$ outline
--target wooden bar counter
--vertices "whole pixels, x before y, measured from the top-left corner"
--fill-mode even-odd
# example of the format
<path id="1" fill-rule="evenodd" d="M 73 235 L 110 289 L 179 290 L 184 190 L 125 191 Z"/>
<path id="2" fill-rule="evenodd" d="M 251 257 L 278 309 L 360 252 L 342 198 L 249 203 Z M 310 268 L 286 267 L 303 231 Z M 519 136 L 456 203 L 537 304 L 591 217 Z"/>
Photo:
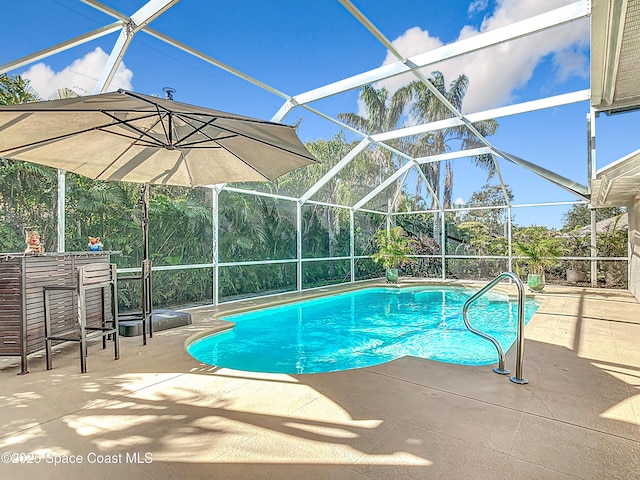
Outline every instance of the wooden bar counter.
<path id="1" fill-rule="evenodd" d="M 110 255 L 121 253 L 108 251 L 88 252 L 38 253 L 0 253 L 0 356 L 21 356 L 21 374 L 28 373 L 27 355 L 44 349 L 44 310 L 43 287 L 52 285 L 69 286 L 76 285 L 77 267 L 92 263 L 110 263 Z M 72 329 L 77 319 L 77 314 L 70 296 L 66 299 L 61 298 L 57 301 L 53 328 L 63 330 Z M 87 323 L 101 320 L 103 306 L 110 311 L 111 302 L 96 291 L 87 301 Z"/>

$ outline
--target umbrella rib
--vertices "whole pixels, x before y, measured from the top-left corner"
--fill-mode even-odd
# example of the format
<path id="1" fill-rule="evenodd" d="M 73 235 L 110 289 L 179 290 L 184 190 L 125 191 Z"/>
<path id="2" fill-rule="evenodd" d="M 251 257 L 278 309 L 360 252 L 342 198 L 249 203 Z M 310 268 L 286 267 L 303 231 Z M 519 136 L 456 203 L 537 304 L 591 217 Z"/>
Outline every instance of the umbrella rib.
<path id="1" fill-rule="evenodd" d="M 173 145 L 172 130 L 172 112 L 165 109 L 165 115 L 168 115 L 168 120 L 169 124 L 168 127 L 162 122 L 163 116 L 159 105 L 156 103 L 155 105 L 156 111 L 163 129 L 165 136 L 168 140 L 168 145 Z"/>
<path id="2" fill-rule="evenodd" d="M 235 136 L 240 136 L 253 140 L 257 140 L 253 137 L 246 136 L 225 128 L 218 125 L 214 125 L 214 122 L 220 119 L 233 119 L 233 117 L 215 116 L 206 122 L 196 117 L 199 115 L 195 113 L 174 112 L 173 115 L 182 120 L 187 124 L 193 127 L 193 131 L 176 141 L 174 145 L 177 147 L 185 147 L 190 148 L 195 145 L 209 141 L 214 141 L 214 142 Z M 231 136 L 214 139 L 203 130 L 208 126 L 212 126 L 226 132 Z M 235 119 L 233 120 L 249 123 L 255 123 L 267 125 L 272 125 L 285 126 L 283 125 L 261 120 L 243 119 L 241 120 Z M 199 133 L 200 133 L 208 139 L 188 143 L 184 141 Z M 198 127 L 194 126 L 196 122 L 202 124 Z M 261 142 L 268 145 L 275 146 L 267 142 Z"/>
<path id="3" fill-rule="evenodd" d="M 173 141 L 172 134 L 172 117 L 175 112 L 168 108 L 164 107 L 157 102 L 150 101 L 150 100 L 134 93 L 123 89 L 119 89 L 118 92 L 129 96 L 153 106 L 154 107 L 159 118 L 159 122 L 161 123 L 165 136 L 169 142 L 164 146 L 176 146 Z M 169 115 L 169 124 L 168 129 L 162 121 L 165 115 Z M 156 123 L 154 126 L 158 124 Z"/>
<path id="4" fill-rule="evenodd" d="M 102 113 L 117 121 L 117 123 L 103 126 L 98 128 L 105 132 L 120 135 L 128 138 L 135 139 L 135 137 L 125 135 L 120 133 L 107 131 L 102 129 L 109 126 L 120 124 L 123 124 L 130 128 L 141 135 L 135 140 L 139 141 L 143 138 L 147 138 L 150 144 L 156 146 L 167 146 L 167 144 L 160 141 L 139 128 L 129 123 L 131 121 L 121 120 L 114 115 L 106 111 L 102 111 Z M 158 112 L 158 120 L 150 126 L 148 130 L 150 130 L 160 123 L 161 123 L 164 130 L 164 124 L 160 112 Z M 134 119 L 137 120 L 151 118 L 157 114 L 153 113 Z M 165 131 L 165 137 L 166 135 L 166 129 Z"/>
<path id="5" fill-rule="evenodd" d="M 147 146 L 167 146 L 167 144 L 159 141 L 147 133 L 132 125 L 126 120 L 122 120 L 107 111 L 101 110 L 100 112 L 113 120 L 113 123 L 96 126 L 49 138 L 35 141 L 30 143 L 15 146 L 8 149 L 0 150 L 0 153 L 3 153 L 50 143 L 75 136 L 92 131 L 97 130 L 115 135 L 117 135 L 137 141 L 141 141 L 143 137 L 147 139 Z M 120 125 L 125 125 L 141 135 L 139 137 L 123 134 L 123 133 L 106 130 L 109 127 L 119 126 Z M 153 117 L 156 113 L 148 114 L 145 111 L 145 115 L 136 118 L 135 120 L 140 120 Z M 162 120 L 158 120 L 151 128 L 158 124 Z"/>
<path id="6" fill-rule="evenodd" d="M 222 117 L 215 117 L 206 122 L 192 117 L 188 114 L 178 114 L 179 119 L 180 118 L 188 119 L 191 123 L 196 121 L 203 124 L 199 127 L 193 129 L 195 130 L 176 142 L 176 146 L 184 148 L 212 148 L 207 146 L 199 147 L 196 145 L 211 141 L 216 142 L 237 136 L 251 140 L 277 149 L 281 151 L 296 155 L 300 157 L 307 158 L 306 156 L 266 141 L 261 140 L 257 138 L 242 134 L 218 125 L 212 123 Z M 229 134 L 229 136 L 214 139 L 203 130 L 206 126 L 214 126 L 220 130 Z M 189 143 L 183 141 L 199 132 L 208 139 L 206 140 L 201 140 Z M 261 123 L 271 125 L 275 124 L 271 122 L 254 121 L 246 123 Z M 286 128 L 291 128 L 284 125 L 277 124 Z M 225 148 L 224 147 L 218 143 L 221 148 Z"/>
<path id="7" fill-rule="evenodd" d="M 135 145 L 153 147 L 165 147 L 165 144 L 157 140 L 153 137 L 148 135 L 142 135 L 137 137 L 133 135 L 128 135 L 124 133 L 118 132 L 113 132 L 108 130 L 104 130 L 101 128 L 97 128 L 105 133 L 113 135 L 118 136 L 129 139 L 133 141 Z M 142 137 L 148 137 L 148 139 Z"/>
<path id="8" fill-rule="evenodd" d="M 258 138 L 243 134 L 215 124 L 216 128 L 229 134 L 229 136 L 221 138 L 215 139 L 212 138 L 204 132 L 201 133 L 211 141 L 220 142 L 218 141 L 238 136 L 259 143 L 266 145 L 279 150 L 285 152 L 304 158 L 309 158 L 304 155 L 289 149 L 279 146 L 267 141 L 262 140 Z M 189 144 L 181 144 L 178 146 L 185 148 L 211 148 L 209 147 L 195 147 L 199 143 L 205 143 L 206 139 L 198 142 L 193 142 Z M 217 118 L 215 118 L 205 124 L 208 125 L 212 124 Z M 286 128 L 292 128 L 285 125 L 279 125 Z M 226 148 L 218 143 L 218 145 L 228 151 Z M 191 135 L 183 137 L 186 139 Z M 264 123 L 270 123 L 269 121 Z"/>
<path id="9" fill-rule="evenodd" d="M 150 138 L 152 140 L 148 140 L 148 146 L 165 146 L 162 143 L 157 141 L 151 136 L 128 124 L 105 112 L 101 112 L 117 121 L 117 123 L 111 123 L 79 130 L 73 132 L 44 139 L 33 142 L 15 146 L 0 151 L 2 153 L 14 151 L 40 145 L 43 145 L 56 142 L 64 139 L 69 138 L 93 131 L 98 130 L 107 133 L 120 136 L 134 140 L 141 140 L 142 136 Z M 117 132 L 113 132 L 105 129 L 108 127 L 116 126 L 120 124 L 124 124 L 141 134 L 141 137 L 136 138 L 136 137 Z"/>
<path id="10" fill-rule="evenodd" d="M 182 120 L 187 124 L 193 127 L 193 131 L 187 135 L 186 135 L 175 142 L 175 146 L 179 146 L 192 145 L 184 142 L 187 139 L 198 133 L 200 133 L 206 137 L 211 141 L 216 141 L 208 135 L 202 130 L 206 127 L 211 125 L 218 118 L 213 116 L 209 121 L 205 122 L 197 118 L 193 118 L 187 115 L 183 116 L 182 114 L 176 114 L 176 116 Z M 199 122 L 202 124 L 198 127 L 195 127 L 192 122 Z"/>
<path id="11" fill-rule="evenodd" d="M 33 146 L 42 145 L 55 142 L 63 139 L 68 138 L 88 132 L 94 130 L 93 126 L 92 128 L 85 129 L 80 131 L 74 131 L 74 132 L 49 138 L 44 140 L 40 140 L 33 142 L 25 144 L 14 146 L 8 149 L 0 150 L 0 154 L 4 154 L 5 152 L 9 152 L 23 149 L 28 148 Z"/>

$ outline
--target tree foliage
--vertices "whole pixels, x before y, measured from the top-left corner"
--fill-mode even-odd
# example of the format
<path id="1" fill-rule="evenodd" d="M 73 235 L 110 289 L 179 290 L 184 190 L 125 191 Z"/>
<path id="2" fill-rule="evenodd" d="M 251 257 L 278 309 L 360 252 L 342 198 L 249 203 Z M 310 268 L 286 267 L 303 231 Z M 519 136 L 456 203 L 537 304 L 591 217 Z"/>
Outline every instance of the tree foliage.
<path id="1" fill-rule="evenodd" d="M 19 76 L 13 77 L 4 74 L 0 76 L 0 105 L 10 105 L 34 102 L 39 100 L 39 97 L 36 91 L 30 86 L 28 81 Z"/>
<path id="2" fill-rule="evenodd" d="M 402 126 L 403 114 L 409 98 L 409 91 L 405 89 L 399 89 L 390 97 L 387 88 L 376 89 L 370 85 L 365 85 L 361 90 L 360 99 L 366 110 L 365 117 L 355 113 L 340 113 L 337 117 L 348 125 L 368 134 L 373 135 L 388 131 L 394 130 Z M 374 144 L 365 154 L 374 176 L 368 185 L 378 185 L 394 172 L 404 162 L 393 150 Z M 399 202 L 402 202 L 402 182 L 399 178 L 395 183 L 395 189 L 377 197 L 379 207 L 387 207 L 390 200 L 395 198 L 395 205 L 390 205 L 391 210 L 397 210 Z M 392 139 L 384 143 L 395 149 L 402 150 L 406 139 Z M 401 194 L 394 197 L 395 191 Z"/>
<path id="3" fill-rule="evenodd" d="M 584 227 L 591 224 L 591 211 L 587 204 L 575 204 L 563 217 L 563 224 L 562 231 L 568 232 L 576 228 Z M 610 207 L 606 208 L 596 209 L 596 222 L 615 217 L 625 212 L 627 208 L 621 207 Z"/>
<path id="4" fill-rule="evenodd" d="M 396 226 L 388 230 L 384 229 L 378 230 L 374 236 L 374 240 L 378 248 L 372 258 L 374 262 L 382 264 L 385 269 L 394 269 L 399 267 L 400 263 L 409 261 L 410 255 L 414 253 L 414 245 L 415 240 L 408 237 L 400 226 Z"/>
<path id="5" fill-rule="evenodd" d="M 522 271 L 522 264 L 528 273 L 537 274 L 544 274 L 546 268 L 553 266 L 556 259 L 564 253 L 564 246 L 562 238 L 558 236 L 556 231 L 547 228 L 543 226 L 534 225 L 517 230 L 514 236 L 514 252 L 518 255 L 525 257 L 525 259 L 516 262 L 517 267 L 516 271 Z"/>
<path id="6" fill-rule="evenodd" d="M 458 113 L 462 111 L 463 100 L 468 88 L 469 81 L 466 75 L 459 75 L 447 88 L 443 73 L 435 71 L 428 80 L 429 85 L 420 81 L 414 81 L 402 89 L 407 92 L 402 95 L 412 100 L 411 112 L 420 122 L 429 123 L 452 118 Z M 453 144 L 462 149 L 468 149 L 477 146 L 480 141 L 477 135 L 465 125 L 432 131 L 426 134 L 413 137 L 411 141 L 410 153 L 415 157 L 420 157 L 445 153 L 451 150 Z M 441 186 L 441 162 L 431 162 L 421 166 L 423 171 L 435 193 L 435 197 L 440 199 L 444 208 L 451 208 L 452 202 L 451 194 L 453 187 L 453 171 L 449 162 L 445 162 L 445 172 L 444 185 Z M 495 166 L 493 157 L 489 154 L 472 157 L 472 161 L 477 165 L 486 170 L 489 178 L 495 173 Z M 474 123 L 473 127 L 484 137 L 496 134 L 498 123 L 492 119 Z M 452 111 L 438 97 L 444 97 L 456 112 Z M 434 198 L 432 208 L 436 207 Z"/>

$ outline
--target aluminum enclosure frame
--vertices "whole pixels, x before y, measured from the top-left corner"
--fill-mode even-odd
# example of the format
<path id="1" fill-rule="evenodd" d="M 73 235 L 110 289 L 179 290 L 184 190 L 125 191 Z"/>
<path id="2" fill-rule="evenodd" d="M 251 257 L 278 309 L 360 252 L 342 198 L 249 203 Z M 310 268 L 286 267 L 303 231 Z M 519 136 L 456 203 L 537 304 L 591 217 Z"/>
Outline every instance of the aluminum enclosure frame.
<path id="1" fill-rule="evenodd" d="M 454 58 L 586 18 L 591 17 L 591 0 L 580 0 L 560 8 L 407 58 L 403 57 L 375 25 L 350 0 L 339 0 L 340 4 L 381 44 L 396 57 L 398 61 L 307 91 L 292 95 L 281 91 L 212 57 L 151 28 L 149 24 L 177 4 L 179 0 L 150 0 L 130 17 L 94 0 L 80 0 L 86 4 L 114 18 L 115 22 L 0 66 L 0 73 L 7 72 L 120 30 L 106 65 L 95 87 L 95 92 L 105 91 L 136 34 L 142 32 L 227 72 L 284 100 L 283 104 L 270 120 L 280 122 L 299 107 L 362 137 L 361 142 L 312 187 L 298 198 L 273 195 L 241 189 L 228 185 L 213 186 L 214 233 L 213 261 L 210 265 L 214 270 L 214 303 L 218 302 L 218 269 L 229 265 L 218 262 L 218 231 L 217 226 L 218 194 L 225 190 L 285 199 L 296 203 L 297 219 L 297 289 L 302 290 L 302 264 L 309 259 L 303 259 L 301 232 L 301 209 L 304 204 L 315 203 L 313 197 L 329 181 L 333 178 L 361 152 L 372 145 L 389 150 L 405 159 L 404 165 L 384 182 L 373 187 L 370 192 L 353 205 L 327 205 L 350 210 L 351 238 L 350 245 L 351 281 L 354 281 L 354 214 L 359 211 L 368 211 L 365 204 L 403 175 L 414 169 L 421 175 L 420 164 L 483 154 L 493 154 L 496 171 L 505 199 L 504 208 L 518 207 L 510 204 L 496 157 L 502 157 L 576 195 L 576 203 L 590 202 L 589 188 L 500 149 L 492 144 L 472 126 L 476 122 L 589 101 L 592 92 L 585 90 L 506 106 L 481 112 L 462 114 L 446 101 L 422 74 L 420 69 Z M 312 103 L 377 81 L 408 73 L 414 75 L 441 100 L 453 115 L 449 119 L 395 130 L 374 135 L 359 131 L 312 107 Z M 428 157 L 413 158 L 395 150 L 386 143 L 391 140 L 463 125 L 472 131 L 482 144 L 479 148 Z M 64 171 L 59 176 L 59 232 L 64 232 Z M 595 146 L 588 159 L 588 172 L 595 172 Z M 444 223 L 445 210 L 436 198 L 436 210 Z M 509 237 L 509 265 L 512 261 L 511 248 L 511 220 L 508 225 Z M 433 196 L 435 190 L 422 173 L 422 179 Z M 59 235 L 58 250 L 64 252 L 64 235 Z M 390 218 L 399 213 L 390 211 L 377 212 Z M 183 266 L 183 268 L 198 268 L 206 265 Z M 595 138 L 595 124 L 591 135 Z M 164 267 L 153 267 L 159 271 Z M 446 259 L 443 250 L 442 261 Z"/>

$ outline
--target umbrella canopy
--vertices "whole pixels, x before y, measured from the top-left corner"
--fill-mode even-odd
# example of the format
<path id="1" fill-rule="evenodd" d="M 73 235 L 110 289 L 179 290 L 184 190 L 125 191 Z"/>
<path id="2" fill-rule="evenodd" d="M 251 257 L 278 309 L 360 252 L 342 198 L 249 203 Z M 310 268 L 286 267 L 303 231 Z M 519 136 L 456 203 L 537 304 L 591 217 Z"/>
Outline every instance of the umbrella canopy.
<path id="1" fill-rule="evenodd" d="M 5 106 L 0 106 L 0 156 L 49 166 L 83 175 L 93 179 L 194 187 L 219 183 L 272 180 L 293 169 L 317 162 L 297 137 L 294 127 L 121 90 L 116 92 L 66 99 Z"/>

